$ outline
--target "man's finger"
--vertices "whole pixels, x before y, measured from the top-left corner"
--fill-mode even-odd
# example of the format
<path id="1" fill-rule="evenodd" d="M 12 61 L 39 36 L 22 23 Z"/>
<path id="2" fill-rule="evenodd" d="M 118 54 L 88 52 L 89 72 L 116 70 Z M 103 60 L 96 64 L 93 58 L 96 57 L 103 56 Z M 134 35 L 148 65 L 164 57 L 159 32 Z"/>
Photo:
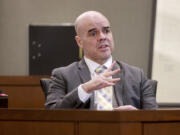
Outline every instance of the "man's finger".
<path id="1" fill-rule="evenodd" d="M 106 72 L 105 72 L 102 74 L 106 77 L 109 77 L 114 75 L 118 73 L 119 71 L 120 73 L 120 69 L 115 69 L 117 70 Z"/>
<path id="2" fill-rule="evenodd" d="M 109 68 L 108 67 L 107 71 L 111 71 L 116 63 L 116 61 L 113 61 L 113 62 Z"/>
<path id="3" fill-rule="evenodd" d="M 113 109 L 117 111 L 120 110 L 139 110 L 137 108 L 131 105 L 124 105 L 126 106 L 122 106 L 115 108 Z"/>
<path id="4" fill-rule="evenodd" d="M 115 83 L 121 80 L 119 79 L 121 78 L 101 78 L 104 80 L 108 82 Z"/>

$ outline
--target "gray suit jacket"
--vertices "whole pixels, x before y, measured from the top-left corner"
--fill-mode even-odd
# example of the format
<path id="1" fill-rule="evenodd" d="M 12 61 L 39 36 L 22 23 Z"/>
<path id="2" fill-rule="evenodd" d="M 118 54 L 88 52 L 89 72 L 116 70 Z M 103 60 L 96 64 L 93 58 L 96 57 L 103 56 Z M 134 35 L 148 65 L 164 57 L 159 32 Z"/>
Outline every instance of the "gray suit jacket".
<path id="1" fill-rule="evenodd" d="M 66 67 L 61 67 L 53 70 L 51 79 L 50 86 L 47 97 L 47 100 L 45 104 L 45 108 L 48 109 L 73 108 L 88 109 L 94 109 L 93 106 L 94 101 L 93 100 L 93 96 L 85 103 L 81 102 L 78 96 L 78 87 L 79 85 L 88 81 L 91 79 L 89 70 L 84 60 L 83 58 L 80 62 L 75 62 Z M 117 106 L 124 105 L 131 105 L 137 108 L 142 109 L 156 109 L 157 105 L 154 90 L 153 92 L 152 86 L 149 81 L 144 75 L 144 74 L 139 68 L 132 66 L 129 65 L 125 63 L 117 61 L 117 64 L 115 65 L 113 70 L 119 68 L 121 69 L 119 73 L 112 77 L 115 77 L 113 78 L 120 77 L 121 79 L 114 87 L 114 100 L 116 101 L 117 105 Z"/>

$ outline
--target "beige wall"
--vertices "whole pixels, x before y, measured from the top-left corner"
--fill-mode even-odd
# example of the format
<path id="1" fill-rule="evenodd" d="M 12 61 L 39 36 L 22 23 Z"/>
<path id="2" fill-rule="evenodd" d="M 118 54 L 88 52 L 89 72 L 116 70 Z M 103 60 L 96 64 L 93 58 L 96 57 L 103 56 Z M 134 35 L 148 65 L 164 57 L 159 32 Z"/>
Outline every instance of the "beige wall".
<path id="1" fill-rule="evenodd" d="M 115 57 L 121 60 L 140 67 L 144 69 L 145 72 L 147 72 L 149 50 L 150 36 L 151 23 L 152 5 L 153 0 L 90 0 L 89 1 L 85 0 L 0 0 L 0 75 L 28 75 L 28 24 L 57 24 L 67 22 L 73 23 L 77 15 L 84 11 L 89 10 L 97 10 L 102 12 L 110 19 L 112 26 L 113 33 L 116 45 L 116 49 L 114 53 Z"/>

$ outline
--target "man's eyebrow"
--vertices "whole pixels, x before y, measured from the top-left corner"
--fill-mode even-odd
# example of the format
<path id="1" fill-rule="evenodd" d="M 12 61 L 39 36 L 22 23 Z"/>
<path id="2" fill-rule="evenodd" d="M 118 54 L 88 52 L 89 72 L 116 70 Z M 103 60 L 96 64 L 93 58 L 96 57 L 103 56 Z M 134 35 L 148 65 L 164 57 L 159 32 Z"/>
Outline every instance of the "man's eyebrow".
<path id="1" fill-rule="evenodd" d="M 93 29 L 88 30 L 88 34 L 89 33 L 96 30 L 96 28 L 91 28 Z"/>
<path id="2" fill-rule="evenodd" d="M 104 26 L 106 27 L 102 27 L 106 29 L 110 29 L 110 26 Z"/>
<path id="3" fill-rule="evenodd" d="M 93 29 L 88 30 L 88 34 L 89 33 L 96 30 L 96 28 L 91 28 Z M 102 28 L 104 29 L 110 29 L 110 26 L 106 26 L 104 27 Z"/>

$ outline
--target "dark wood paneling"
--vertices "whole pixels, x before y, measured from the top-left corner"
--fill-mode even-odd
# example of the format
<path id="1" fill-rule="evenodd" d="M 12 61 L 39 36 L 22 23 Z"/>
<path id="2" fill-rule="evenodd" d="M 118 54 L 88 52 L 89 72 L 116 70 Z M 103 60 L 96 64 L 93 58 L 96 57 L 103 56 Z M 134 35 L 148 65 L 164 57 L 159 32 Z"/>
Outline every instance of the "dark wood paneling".
<path id="1" fill-rule="evenodd" d="M 44 78 L 48 77 L 47 78 L 50 76 L 0 76 L 0 86 L 6 86 L 10 85 L 9 86 L 19 85 L 23 86 L 22 85 L 38 86 L 40 85 L 40 81 L 39 83 L 40 78 L 44 77 Z"/>
<path id="2" fill-rule="evenodd" d="M 44 108 L 45 99 L 41 88 L 40 86 L 29 86 L 25 85 L 27 86 L 6 86 L 2 87 L 2 85 L 0 88 L 4 90 L 8 95 L 8 107 L 11 108 Z"/>
<path id="3" fill-rule="evenodd" d="M 52 135 L 62 134 L 65 135 L 73 135 L 71 134 L 80 135 L 172 135 L 179 135 L 180 131 L 180 110 L 152 110 L 122 111 L 101 111 L 79 110 L 55 110 L 33 109 L 0 109 L 0 135 L 9 135 L 13 134 L 22 135 L 26 134 L 27 135 L 32 135 L 30 134 L 36 135 L 40 134 L 47 135 L 51 134 Z"/>
<path id="4" fill-rule="evenodd" d="M 40 84 L 40 78 L 49 78 L 49 76 L 0 76 L 0 89 L 2 89 L 7 95 L 8 93 L 8 107 L 11 108 L 44 108 L 45 99 Z"/>
<path id="5" fill-rule="evenodd" d="M 84 123 L 84 122 L 79 124 L 79 135 L 142 135 L 142 127 L 141 123 L 111 123 L 112 122 L 108 123 L 86 123 L 88 122 Z"/>
<path id="6" fill-rule="evenodd" d="M 180 122 L 168 122 L 164 123 L 158 122 L 160 123 L 145 123 L 144 126 L 144 135 L 180 135 Z"/>
<path id="7" fill-rule="evenodd" d="M 180 110 L 147 110 L 127 111 L 108 111 L 78 110 L 54 110 L 34 109 L 0 109 L 0 120 L 5 120 L 9 119 L 14 120 L 42 120 L 49 121 L 47 120 L 60 121 L 70 121 L 91 122 L 110 122 L 114 123 L 117 122 L 133 122 L 131 123 L 138 122 L 167 122 L 169 121 L 173 122 L 180 121 Z"/>
<path id="8" fill-rule="evenodd" d="M 72 122 L 48 122 L 30 121 L 0 121 L 0 135 L 74 135 L 74 123 Z"/>

